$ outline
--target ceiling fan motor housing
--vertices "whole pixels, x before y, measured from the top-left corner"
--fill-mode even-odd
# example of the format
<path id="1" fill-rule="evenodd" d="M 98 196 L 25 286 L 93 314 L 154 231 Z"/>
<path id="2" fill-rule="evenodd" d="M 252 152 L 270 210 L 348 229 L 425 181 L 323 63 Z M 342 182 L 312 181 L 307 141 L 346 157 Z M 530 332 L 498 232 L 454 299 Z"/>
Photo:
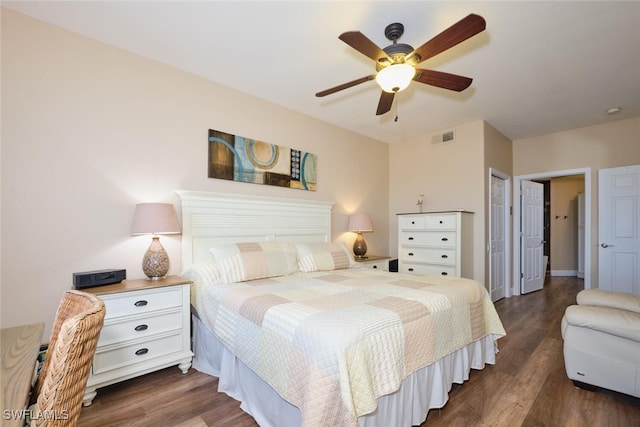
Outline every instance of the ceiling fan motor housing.
<path id="1" fill-rule="evenodd" d="M 381 59 L 376 65 L 377 72 L 378 71 L 392 64 L 401 63 L 407 63 L 411 65 L 415 65 L 415 61 L 411 61 L 412 58 L 407 58 L 408 54 L 414 51 L 413 47 L 407 44 L 401 43 L 397 43 L 397 40 L 404 34 L 404 26 L 400 23 L 391 23 L 385 29 L 385 37 L 394 43 L 382 49 L 389 57 L 393 62 L 389 62 L 386 58 Z"/>

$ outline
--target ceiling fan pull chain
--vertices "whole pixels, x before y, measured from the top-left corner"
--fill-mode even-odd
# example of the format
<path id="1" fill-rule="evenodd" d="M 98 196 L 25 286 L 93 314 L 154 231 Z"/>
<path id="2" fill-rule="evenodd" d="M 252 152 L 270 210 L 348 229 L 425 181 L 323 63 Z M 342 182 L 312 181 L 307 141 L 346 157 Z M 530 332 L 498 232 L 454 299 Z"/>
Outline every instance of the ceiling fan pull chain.
<path id="1" fill-rule="evenodd" d="M 398 102 L 397 97 L 398 99 L 397 92 L 396 95 L 394 98 L 394 104 L 395 115 L 394 122 L 397 122 L 398 120 Z"/>

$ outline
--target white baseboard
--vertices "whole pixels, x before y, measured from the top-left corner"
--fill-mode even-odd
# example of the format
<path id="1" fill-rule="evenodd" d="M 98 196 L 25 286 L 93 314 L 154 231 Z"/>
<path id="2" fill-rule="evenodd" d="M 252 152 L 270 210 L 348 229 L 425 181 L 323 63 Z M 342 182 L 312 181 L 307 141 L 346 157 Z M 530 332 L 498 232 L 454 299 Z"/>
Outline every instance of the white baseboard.
<path id="1" fill-rule="evenodd" d="M 551 270 L 551 276 L 577 276 L 577 270 Z"/>

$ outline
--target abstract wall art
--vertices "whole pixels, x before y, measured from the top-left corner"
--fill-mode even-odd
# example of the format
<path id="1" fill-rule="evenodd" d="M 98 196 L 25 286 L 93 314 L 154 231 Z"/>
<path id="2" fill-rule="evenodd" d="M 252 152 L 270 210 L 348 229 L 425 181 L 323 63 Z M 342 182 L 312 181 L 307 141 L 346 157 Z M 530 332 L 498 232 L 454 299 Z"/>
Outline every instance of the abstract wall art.
<path id="1" fill-rule="evenodd" d="M 215 130 L 209 130 L 208 143 L 208 177 L 243 182 L 268 185 L 315 191 L 317 184 L 317 155 L 302 151 Z"/>

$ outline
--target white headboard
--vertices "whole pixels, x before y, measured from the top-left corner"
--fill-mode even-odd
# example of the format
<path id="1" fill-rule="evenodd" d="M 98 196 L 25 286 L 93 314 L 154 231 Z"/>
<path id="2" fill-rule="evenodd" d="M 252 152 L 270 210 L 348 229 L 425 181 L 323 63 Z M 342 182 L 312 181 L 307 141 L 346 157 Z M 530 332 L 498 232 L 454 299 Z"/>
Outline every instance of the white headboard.
<path id="1" fill-rule="evenodd" d="M 233 194 L 177 190 L 181 199 L 182 215 L 182 268 L 184 269 L 194 263 L 213 259 L 209 249 L 213 246 L 238 242 L 267 241 L 279 240 L 295 242 L 331 242 L 331 211 L 333 203 L 321 201 L 276 198 Z"/>

